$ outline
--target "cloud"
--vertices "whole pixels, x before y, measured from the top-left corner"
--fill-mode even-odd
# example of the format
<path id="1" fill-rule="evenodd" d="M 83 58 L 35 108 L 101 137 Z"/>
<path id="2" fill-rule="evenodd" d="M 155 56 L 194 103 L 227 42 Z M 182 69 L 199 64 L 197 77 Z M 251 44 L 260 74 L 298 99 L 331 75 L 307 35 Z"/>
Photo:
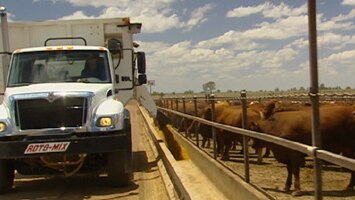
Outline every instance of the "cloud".
<path id="1" fill-rule="evenodd" d="M 351 20 L 355 18 L 355 9 L 352 9 L 349 13 L 345 15 L 341 14 L 336 17 L 332 18 L 331 20 L 336 22 L 340 21 Z"/>
<path id="2" fill-rule="evenodd" d="M 237 53 L 232 49 L 221 48 L 216 50 L 195 46 L 189 41 L 185 41 L 171 45 L 162 43 L 158 44 L 145 43 L 141 46 L 143 50 L 148 47 L 159 47 L 160 51 L 149 51 L 147 57 L 149 57 L 148 66 L 151 66 L 150 70 L 159 73 L 159 76 L 170 76 L 172 82 L 177 74 L 185 77 L 193 74 L 197 77 L 211 77 L 206 74 L 213 74 L 214 78 L 236 73 L 240 70 L 248 69 L 252 67 L 256 67 L 264 73 L 281 73 L 284 71 L 283 66 L 290 61 L 298 54 L 298 50 L 287 47 L 277 50 L 262 50 L 258 51 L 254 50 Z M 174 74 L 172 74 L 172 69 L 174 69 Z"/>
<path id="3" fill-rule="evenodd" d="M 201 24 L 207 21 L 206 14 L 209 11 L 213 8 L 213 4 L 207 4 L 192 11 L 190 19 L 182 22 L 178 16 L 177 11 L 172 9 L 171 6 L 174 0 L 138 0 L 134 1 L 128 0 L 99 0 L 101 1 L 93 0 L 65 0 L 75 6 L 83 7 L 88 6 L 99 8 L 102 8 L 102 12 L 97 16 L 88 16 L 78 11 L 70 15 L 62 17 L 61 19 L 78 19 L 80 16 L 84 18 L 98 18 L 121 17 L 131 17 L 131 21 L 138 21 L 144 24 L 141 32 L 150 33 L 157 33 L 166 31 L 172 29 L 184 29 L 185 31 L 189 31 Z"/>
<path id="4" fill-rule="evenodd" d="M 264 8 L 265 4 L 262 4 L 255 6 L 239 7 L 235 8 L 232 10 L 228 11 L 226 16 L 230 18 L 237 17 L 242 17 L 251 16 L 249 15 L 260 13 Z"/>
<path id="5" fill-rule="evenodd" d="M 110 7 L 105 9 L 102 14 L 98 16 L 98 18 L 119 17 L 123 17 L 132 16 L 130 21 L 138 22 L 142 22 L 143 24 L 142 32 L 148 33 L 152 33 L 163 32 L 170 29 L 179 27 L 180 23 L 179 19 L 176 14 L 169 14 L 172 12 L 168 9 L 156 10 L 147 8 L 143 8 L 139 10 L 136 10 L 129 8 L 122 10 L 116 7 Z M 121 13 L 118 17 L 117 13 Z"/>
<path id="6" fill-rule="evenodd" d="M 321 35 L 318 36 L 318 43 L 320 47 L 326 47 L 330 49 L 334 49 L 334 50 L 343 48 L 348 45 L 354 45 L 355 43 L 355 35 L 344 35 L 328 32 L 326 32 Z"/>
<path id="7" fill-rule="evenodd" d="M 273 5 L 269 3 L 266 3 L 265 9 L 263 12 L 264 17 L 277 19 L 283 17 L 293 16 L 297 16 L 307 14 L 307 5 L 305 4 L 297 8 L 291 8 L 287 5 L 283 3 L 282 3 L 277 6 Z"/>
<path id="8" fill-rule="evenodd" d="M 306 34 L 308 31 L 307 27 L 308 21 L 307 22 L 308 17 L 306 15 L 303 15 L 299 16 L 293 16 L 285 18 L 279 19 L 272 23 L 266 22 L 257 25 L 256 24 L 257 28 L 251 29 L 248 30 L 243 33 L 243 37 L 253 39 L 265 39 L 280 40 L 289 38 Z"/>
<path id="9" fill-rule="evenodd" d="M 83 11 L 76 11 L 76 12 L 70 15 L 61 17 L 60 19 L 59 17 L 59 20 L 63 20 L 78 19 L 82 19 L 93 18 L 95 17 L 90 17 L 86 15 Z"/>
<path id="10" fill-rule="evenodd" d="M 253 16 L 243 30 L 234 29 L 230 27 L 219 32 L 216 31 L 214 36 L 204 40 L 192 40 L 186 39 L 175 43 L 171 42 L 155 41 L 140 41 L 139 51 L 145 51 L 147 56 L 147 67 L 149 79 L 156 80 L 156 89 L 161 91 L 168 90 L 167 92 L 192 89 L 200 92 L 202 83 L 209 81 L 216 81 L 218 89 L 236 89 L 236 87 L 259 89 L 267 89 L 274 87 L 292 87 L 303 86 L 309 77 L 308 50 L 308 20 L 306 3 L 298 7 L 293 7 L 284 3 L 276 5 L 269 2 L 253 6 L 241 7 L 230 10 L 226 15 L 227 17 L 244 18 L 235 20 L 249 20 L 248 16 L 259 15 L 257 19 Z M 179 11 L 173 9 L 173 0 L 159 0 L 153 1 L 143 0 L 129 1 L 131 0 L 117 1 L 70 0 L 74 6 L 90 6 L 100 8 L 101 13 L 96 16 L 88 16 L 84 8 L 64 18 L 83 18 L 122 17 L 131 16 L 131 21 L 143 23 L 142 33 L 160 33 L 173 29 L 180 29 L 185 32 L 197 28 L 201 24 L 209 22 L 208 14 L 215 8 L 215 4 L 207 4 L 192 10 L 186 9 Z M 347 13 L 328 19 L 321 12 L 317 16 L 319 54 L 321 58 L 319 62 L 319 68 L 322 75 L 322 83 L 326 80 L 333 80 L 335 74 L 343 74 L 342 69 L 347 69 L 347 75 L 355 73 L 349 66 L 353 66 L 354 54 L 353 48 L 355 37 L 351 30 L 354 30 L 353 20 L 355 15 L 354 9 Z M 183 21 L 178 14 L 184 14 L 188 19 Z M 343 5 L 350 5 L 348 1 L 343 1 Z M 344 81 L 349 79 L 343 77 Z M 269 84 L 261 84 L 265 82 Z"/>
<path id="11" fill-rule="evenodd" d="M 296 16 L 307 13 L 307 5 L 305 4 L 300 7 L 296 8 L 291 8 L 287 5 L 283 3 L 278 4 L 280 5 L 275 5 L 269 2 L 265 2 L 264 4 L 260 4 L 255 6 L 239 7 L 235 8 L 232 10 L 228 11 L 226 16 L 230 18 L 233 17 L 244 17 L 260 13 L 266 18 L 272 18 L 277 19 L 283 17 L 292 16 Z"/>
<path id="12" fill-rule="evenodd" d="M 301 39 L 297 39 L 292 42 L 284 47 L 288 48 L 299 49 L 297 50 L 308 48 L 308 44 L 309 46 L 308 40 L 304 38 L 299 38 Z"/>
<path id="13" fill-rule="evenodd" d="M 330 84 L 335 86 L 344 85 L 349 86 L 349 82 L 352 87 L 355 83 L 353 77 L 352 77 L 355 72 L 355 70 L 352 66 L 354 62 L 355 58 L 355 50 L 351 50 L 349 51 L 344 51 L 332 54 L 319 60 L 318 64 L 319 72 L 320 83 L 326 83 L 326 86 Z"/>
<path id="14" fill-rule="evenodd" d="M 206 15 L 205 17 L 206 12 L 210 11 L 213 7 L 213 5 L 211 4 L 207 4 L 202 7 L 198 8 L 191 12 L 191 18 L 185 23 L 183 23 L 182 27 L 184 27 L 186 31 L 189 31 L 194 27 L 207 21 Z"/>
<path id="15" fill-rule="evenodd" d="M 243 32 L 235 31 L 231 31 L 233 30 L 227 32 L 220 36 L 203 41 L 200 41 L 197 45 L 197 47 L 204 48 L 219 48 L 224 47 L 234 49 L 235 51 L 242 50 L 250 50 L 260 48 L 262 47 L 262 45 L 258 43 L 251 41 L 250 39 L 243 36 Z"/>
<path id="16" fill-rule="evenodd" d="M 334 63 L 344 64 L 349 65 L 353 65 L 355 58 L 355 50 L 351 50 L 349 51 L 345 51 L 337 53 L 335 53 L 327 57 L 325 60 L 330 61 Z"/>
<path id="17" fill-rule="evenodd" d="M 326 20 L 323 15 L 324 14 L 318 14 L 317 17 L 317 30 L 319 31 L 323 31 L 340 30 L 349 30 L 354 29 L 354 26 L 352 22 L 346 22 L 333 20 Z"/>
<path id="18" fill-rule="evenodd" d="M 355 6 L 355 0 L 343 0 L 342 4 L 344 5 L 348 5 Z"/>
<path id="19" fill-rule="evenodd" d="M 174 0 L 137 0 L 135 1 L 129 0 L 82 0 L 65 0 L 75 6 L 83 6 L 104 7 L 109 7 L 130 8 L 152 8 L 159 7 L 161 8 L 174 2 Z"/>

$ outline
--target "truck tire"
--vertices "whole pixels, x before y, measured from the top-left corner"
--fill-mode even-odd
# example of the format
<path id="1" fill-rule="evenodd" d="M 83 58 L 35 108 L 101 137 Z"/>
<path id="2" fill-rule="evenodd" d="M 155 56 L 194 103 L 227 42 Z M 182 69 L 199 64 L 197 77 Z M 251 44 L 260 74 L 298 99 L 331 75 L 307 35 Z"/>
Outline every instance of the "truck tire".
<path id="1" fill-rule="evenodd" d="M 114 187 L 118 187 L 127 186 L 129 182 L 129 174 L 128 170 L 126 170 L 127 161 L 128 161 L 126 157 L 127 153 L 124 151 L 118 151 L 116 152 L 109 152 L 107 156 L 107 169 L 109 184 Z"/>
<path id="2" fill-rule="evenodd" d="M 15 175 L 13 166 L 6 160 L 0 160 L 0 194 L 6 193 L 11 191 L 14 181 L 14 179 Z"/>

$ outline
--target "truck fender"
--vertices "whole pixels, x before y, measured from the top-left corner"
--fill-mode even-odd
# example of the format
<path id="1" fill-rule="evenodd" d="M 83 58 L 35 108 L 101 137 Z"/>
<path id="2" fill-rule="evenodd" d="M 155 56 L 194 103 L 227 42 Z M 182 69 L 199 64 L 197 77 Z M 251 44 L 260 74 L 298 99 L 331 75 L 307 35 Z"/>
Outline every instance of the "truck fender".
<path id="1" fill-rule="evenodd" d="M 103 101 L 97 108 L 94 114 L 94 119 L 93 124 L 95 128 L 97 121 L 98 120 L 102 117 L 111 117 L 113 121 L 113 126 L 108 128 L 110 129 L 108 130 L 120 130 L 124 128 L 124 120 L 126 116 L 127 115 L 123 104 L 119 101 L 112 99 L 110 99 Z"/>
<path id="2" fill-rule="evenodd" d="M 2 123 L 6 124 L 6 130 L 4 132 L 0 132 L 0 136 L 3 135 L 10 134 L 12 133 L 12 129 L 13 129 L 10 117 L 9 112 L 5 104 L 1 104 L 0 107 L 0 123 Z"/>

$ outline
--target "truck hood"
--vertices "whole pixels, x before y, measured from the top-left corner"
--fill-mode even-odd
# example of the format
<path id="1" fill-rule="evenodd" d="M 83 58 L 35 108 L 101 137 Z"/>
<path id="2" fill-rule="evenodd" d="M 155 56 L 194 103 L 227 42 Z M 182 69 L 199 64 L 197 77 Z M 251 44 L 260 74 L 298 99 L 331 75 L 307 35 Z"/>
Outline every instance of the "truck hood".
<path id="1" fill-rule="evenodd" d="M 103 99 L 107 97 L 107 94 L 112 87 L 112 84 L 104 84 L 82 83 L 45 83 L 43 84 L 34 84 L 26 86 L 14 87 L 6 88 L 4 99 L 5 101 L 6 102 L 10 96 L 15 95 L 19 95 L 23 94 L 24 95 L 29 94 L 34 95 L 37 93 L 41 93 L 58 92 L 62 93 L 69 92 L 76 92 L 80 93 L 85 92 L 89 92 L 93 93 L 93 98 L 94 102 L 93 103 L 95 104 L 99 102 Z"/>

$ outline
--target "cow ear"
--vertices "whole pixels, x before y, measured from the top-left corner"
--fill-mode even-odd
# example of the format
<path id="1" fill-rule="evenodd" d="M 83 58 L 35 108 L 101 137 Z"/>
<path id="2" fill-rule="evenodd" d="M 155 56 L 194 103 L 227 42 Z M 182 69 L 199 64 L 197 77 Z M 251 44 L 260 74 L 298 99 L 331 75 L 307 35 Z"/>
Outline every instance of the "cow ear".
<path id="1" fill-rule="evenodd" d="M 259 125 L 258 124 L 257 122 L 253 121 L 251 121 L 250 124 L 249 128 L 250 130 L 254 130 L 254 131 L 258 130 Z"/>
<path id="2" fill-rule="evenodd" d="M 260 111 L 259 112 L 260 117 L 263 121 L 264 120 L 266 119 L 265 114 L 264 112 Z"/>

